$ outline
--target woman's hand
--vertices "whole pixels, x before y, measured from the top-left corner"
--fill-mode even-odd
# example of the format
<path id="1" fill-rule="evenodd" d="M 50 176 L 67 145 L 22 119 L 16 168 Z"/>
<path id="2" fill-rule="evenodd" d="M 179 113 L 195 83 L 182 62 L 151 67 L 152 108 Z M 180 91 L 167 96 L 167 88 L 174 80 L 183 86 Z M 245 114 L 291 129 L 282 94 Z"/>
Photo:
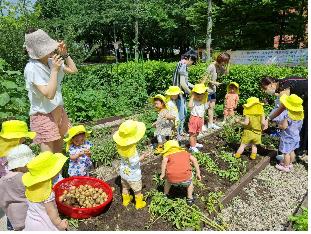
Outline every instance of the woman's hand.
<path id="1" fill-rule="evenodd" d="M 57 54 L 53 55 L 52 59 L 52 63 L 53 67 L 52 65 L 52 70 L 54 70 L 58 72 L 60 69 L 60 68 L 64 62 L 64 61 L 61 57 L 60 55 L 55 55 Z"/>
<path id="2" fill-rule="evenodd" d="M 66 43 L 65 45 L 64 41 L 62 41 L 59 43 L 58 50 L 59 54 L 62 56 L 66 56 L 68 53 Z"/>

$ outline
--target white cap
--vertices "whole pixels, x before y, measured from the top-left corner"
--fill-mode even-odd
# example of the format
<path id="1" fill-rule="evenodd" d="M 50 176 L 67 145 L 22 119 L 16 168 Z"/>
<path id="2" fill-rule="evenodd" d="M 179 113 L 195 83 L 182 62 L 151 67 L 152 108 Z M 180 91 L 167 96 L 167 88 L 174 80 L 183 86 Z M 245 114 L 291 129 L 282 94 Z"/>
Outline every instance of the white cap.
<path id="1" fill-rule="evenodd" d="M 10 150 L 7 154 L 8 168 L 8 170 L 17 169 L 15 168 L 23 167 L 27 165 L 29 161 L 31 161 L 35 156 L 32 151 L 27 145 L 22 144 L 20 145 L 19 145 Z"/>

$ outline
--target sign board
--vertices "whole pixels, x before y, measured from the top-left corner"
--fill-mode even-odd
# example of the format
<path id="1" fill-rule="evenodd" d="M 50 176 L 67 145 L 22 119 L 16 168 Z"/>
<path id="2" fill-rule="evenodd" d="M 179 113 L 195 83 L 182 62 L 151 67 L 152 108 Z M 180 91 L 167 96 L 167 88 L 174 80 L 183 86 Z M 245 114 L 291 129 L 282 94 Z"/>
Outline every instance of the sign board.
<path id="1" fill-rule="evenodd" d="M 226 51 L 231 55 L 230 63 L 235 64 L 268 64 L 287 65 L 291 66 L 298 65 L 307 65 L 308 59 L 308 49 L 290 49 L 286 50 L 256 50 L 234 51 Z"/>

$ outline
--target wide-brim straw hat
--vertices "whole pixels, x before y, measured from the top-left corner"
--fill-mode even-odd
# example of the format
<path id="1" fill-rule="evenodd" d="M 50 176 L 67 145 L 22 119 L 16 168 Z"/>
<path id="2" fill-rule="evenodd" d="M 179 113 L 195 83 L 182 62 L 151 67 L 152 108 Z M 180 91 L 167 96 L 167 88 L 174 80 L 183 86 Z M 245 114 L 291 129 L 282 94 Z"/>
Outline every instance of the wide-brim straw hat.
<path id="1" fill-rule="evenodd" d="M 11 121 L 6 121 L 2 123 L 2 128 L 0 133 L 0 137 L 7 139 L 16 139 L 27 138 L 34 139 L 36 135 L 36 133 L 34 132 L 28 131 L 28 127 L 26 123 L 26 122 L 18 120 L 9 120 Z"/>
<path id="2" fill-rule="evenodd" d="M 8 152 L 6 158 L 7 156 L 8 166 L 8 170 L 12 170 L 17 168 L 24 167 L 35 157 L 34 153 L 32 151 L 27 145 L 22 144 L 15 147 Z"/>
<path id="3" fill-rule="evenodd" d="M 169 156 L 168 155 L 183 151 L 186 151 L 179 145 L 178 141 L 174 140 L 171 140 L 167 141 L 164 145 L 163 151 L 160 153 L 164 156 L 163 157 Z"/>
<path id="4" fill-rule="evenodd" d="M 142 139 L 145 133 L 146 129 L 145 123 L 131 120 L 127 120 L 121 124 L 118 130 L 114 133 L 113 138 L 116 143 L 121 146 L 126 146 L 130 145 L 135 144 L 140 140 Z"/>
<path id="5" fill-rule="evenodd" d="M 36 31 L 28 34 L 25 34 L 25 46 L 30 58 L 35 59 L 40 59 L 48 55 L 58 48 L 59 44 L 56 40 L 52 39 L 47 33 L 40 29 Z"/>
<path id="6" fill-rule="evenodd" d="M 87 139 L 89 137 L 92 132 L 93 131 L 87 131 L 83 125 L 79 125 L 77 126 L 72 127 L 68 130 L 67 134 L 68 136 L 64 140 L 66 143 L 66 152 L 68 152 L 69 148 L 70 147 L 72 138 L 77 135 L 83 133 L 85 133 Z"/>
<path id="7" fill-rule="evenodd" d="M 302 105 L 303 101 L 300 97 L 295 94 L 292 94 L 289 96 L 285 94 L 281 96 L 280 101 L 286 108 L 288 111 L 297 112 L 301 112 L 303 111 L 303 107 Z"/>
<path id="8" fill-rule="evenodd" d="M 125 146 L 121 146 L 117 144 L 116 149 L 117 147 L 117 151 L 120 155 L 121 156 L 125 158 L 129 158 L 135 155 L 136 154 L 136 150 L 137 150 L 136 144 Z"/>
<path id="9" fill-rule="evenodd" d="M 166 98 L 165 96 L 161 94 L 158 94 L 156 95 L 155 96 L 150 98 L 150 100 L 149 98 L 150 102 L 154 103 L 155 99 L 159 99 L 162 100 L 166 108 L 167 106 L 167 102 L 169 101 L 167 96 Z"/>
<path id="10" fill-rule="evenodd" d="M 62 154 L 61 153 L 57 153 L 53 154 L 52 152 L 48 151 L 41 153 L 30 161 L 27 165 L 28 171 L 30 172 L 25 173 L 22 178 L 23 183 L 26 187 L 30 187 L 41 182 L 46 181 L 51 179 L 58 174 L 61 170 L 65 163 L 68 158 Z"/>
<path id="11" fill-rule="evenodd" d="M 166 90 L 165 94 L 168 95 L 177 95 L 185 93 L 177 86 L 170 86 L 168 90 Z"/>
<path id="12" fill-rule="evenodd" d="M 52 180 L 50 179 L 36 184 L 29 187 L 26 187 L 25 192 L 26 197 L 29 201 L 37 203 L 42 202 L 48 199 L 52 191 Z"/>
<path id="13" fill-rule="evenodd" d="M 237 89 L 237 94 L 240 94 L 239 89 L 239 84 L 235 82 L 230 82 L 227 86 L 227 93 L 231 92 L 230 91 L 230 88 L 228 88 L 232 85 L 234 85 Z"/>

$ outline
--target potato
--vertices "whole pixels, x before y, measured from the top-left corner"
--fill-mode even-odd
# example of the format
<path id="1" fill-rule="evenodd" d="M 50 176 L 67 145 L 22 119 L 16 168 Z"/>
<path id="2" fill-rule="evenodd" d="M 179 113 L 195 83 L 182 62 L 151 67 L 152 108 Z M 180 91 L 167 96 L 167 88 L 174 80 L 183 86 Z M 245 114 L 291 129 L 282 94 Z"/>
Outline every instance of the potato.
<path id="1" fill-rule="evenodd" d="M 68 191 L 66 190 L 65 189 L 63 194 L 68 194 Z"/>
<path id="2" fill-rule="evenodd" d="M 113 187 L 111 187 L 113 193 L 115 190 L 115 188 Z"/>
<path id="3" fill-rule="evenodd" d="M 94 196 L 93 194 L 93 198 L 95 201 L 98 197 L 98 195 L 96 193 Z"/>
<path id="4" fill-rule="evenodd" d="M 76 186 L 72 186 L 71 185 L 70 190 L 72 190 L 76 189 Z"/>
<path id="5" fill-rule="evenodd" d="M 62 202 L 63 202 L 64 198 L 64 195 L 63 195 L 59 197 L 59 201 Z"/>

